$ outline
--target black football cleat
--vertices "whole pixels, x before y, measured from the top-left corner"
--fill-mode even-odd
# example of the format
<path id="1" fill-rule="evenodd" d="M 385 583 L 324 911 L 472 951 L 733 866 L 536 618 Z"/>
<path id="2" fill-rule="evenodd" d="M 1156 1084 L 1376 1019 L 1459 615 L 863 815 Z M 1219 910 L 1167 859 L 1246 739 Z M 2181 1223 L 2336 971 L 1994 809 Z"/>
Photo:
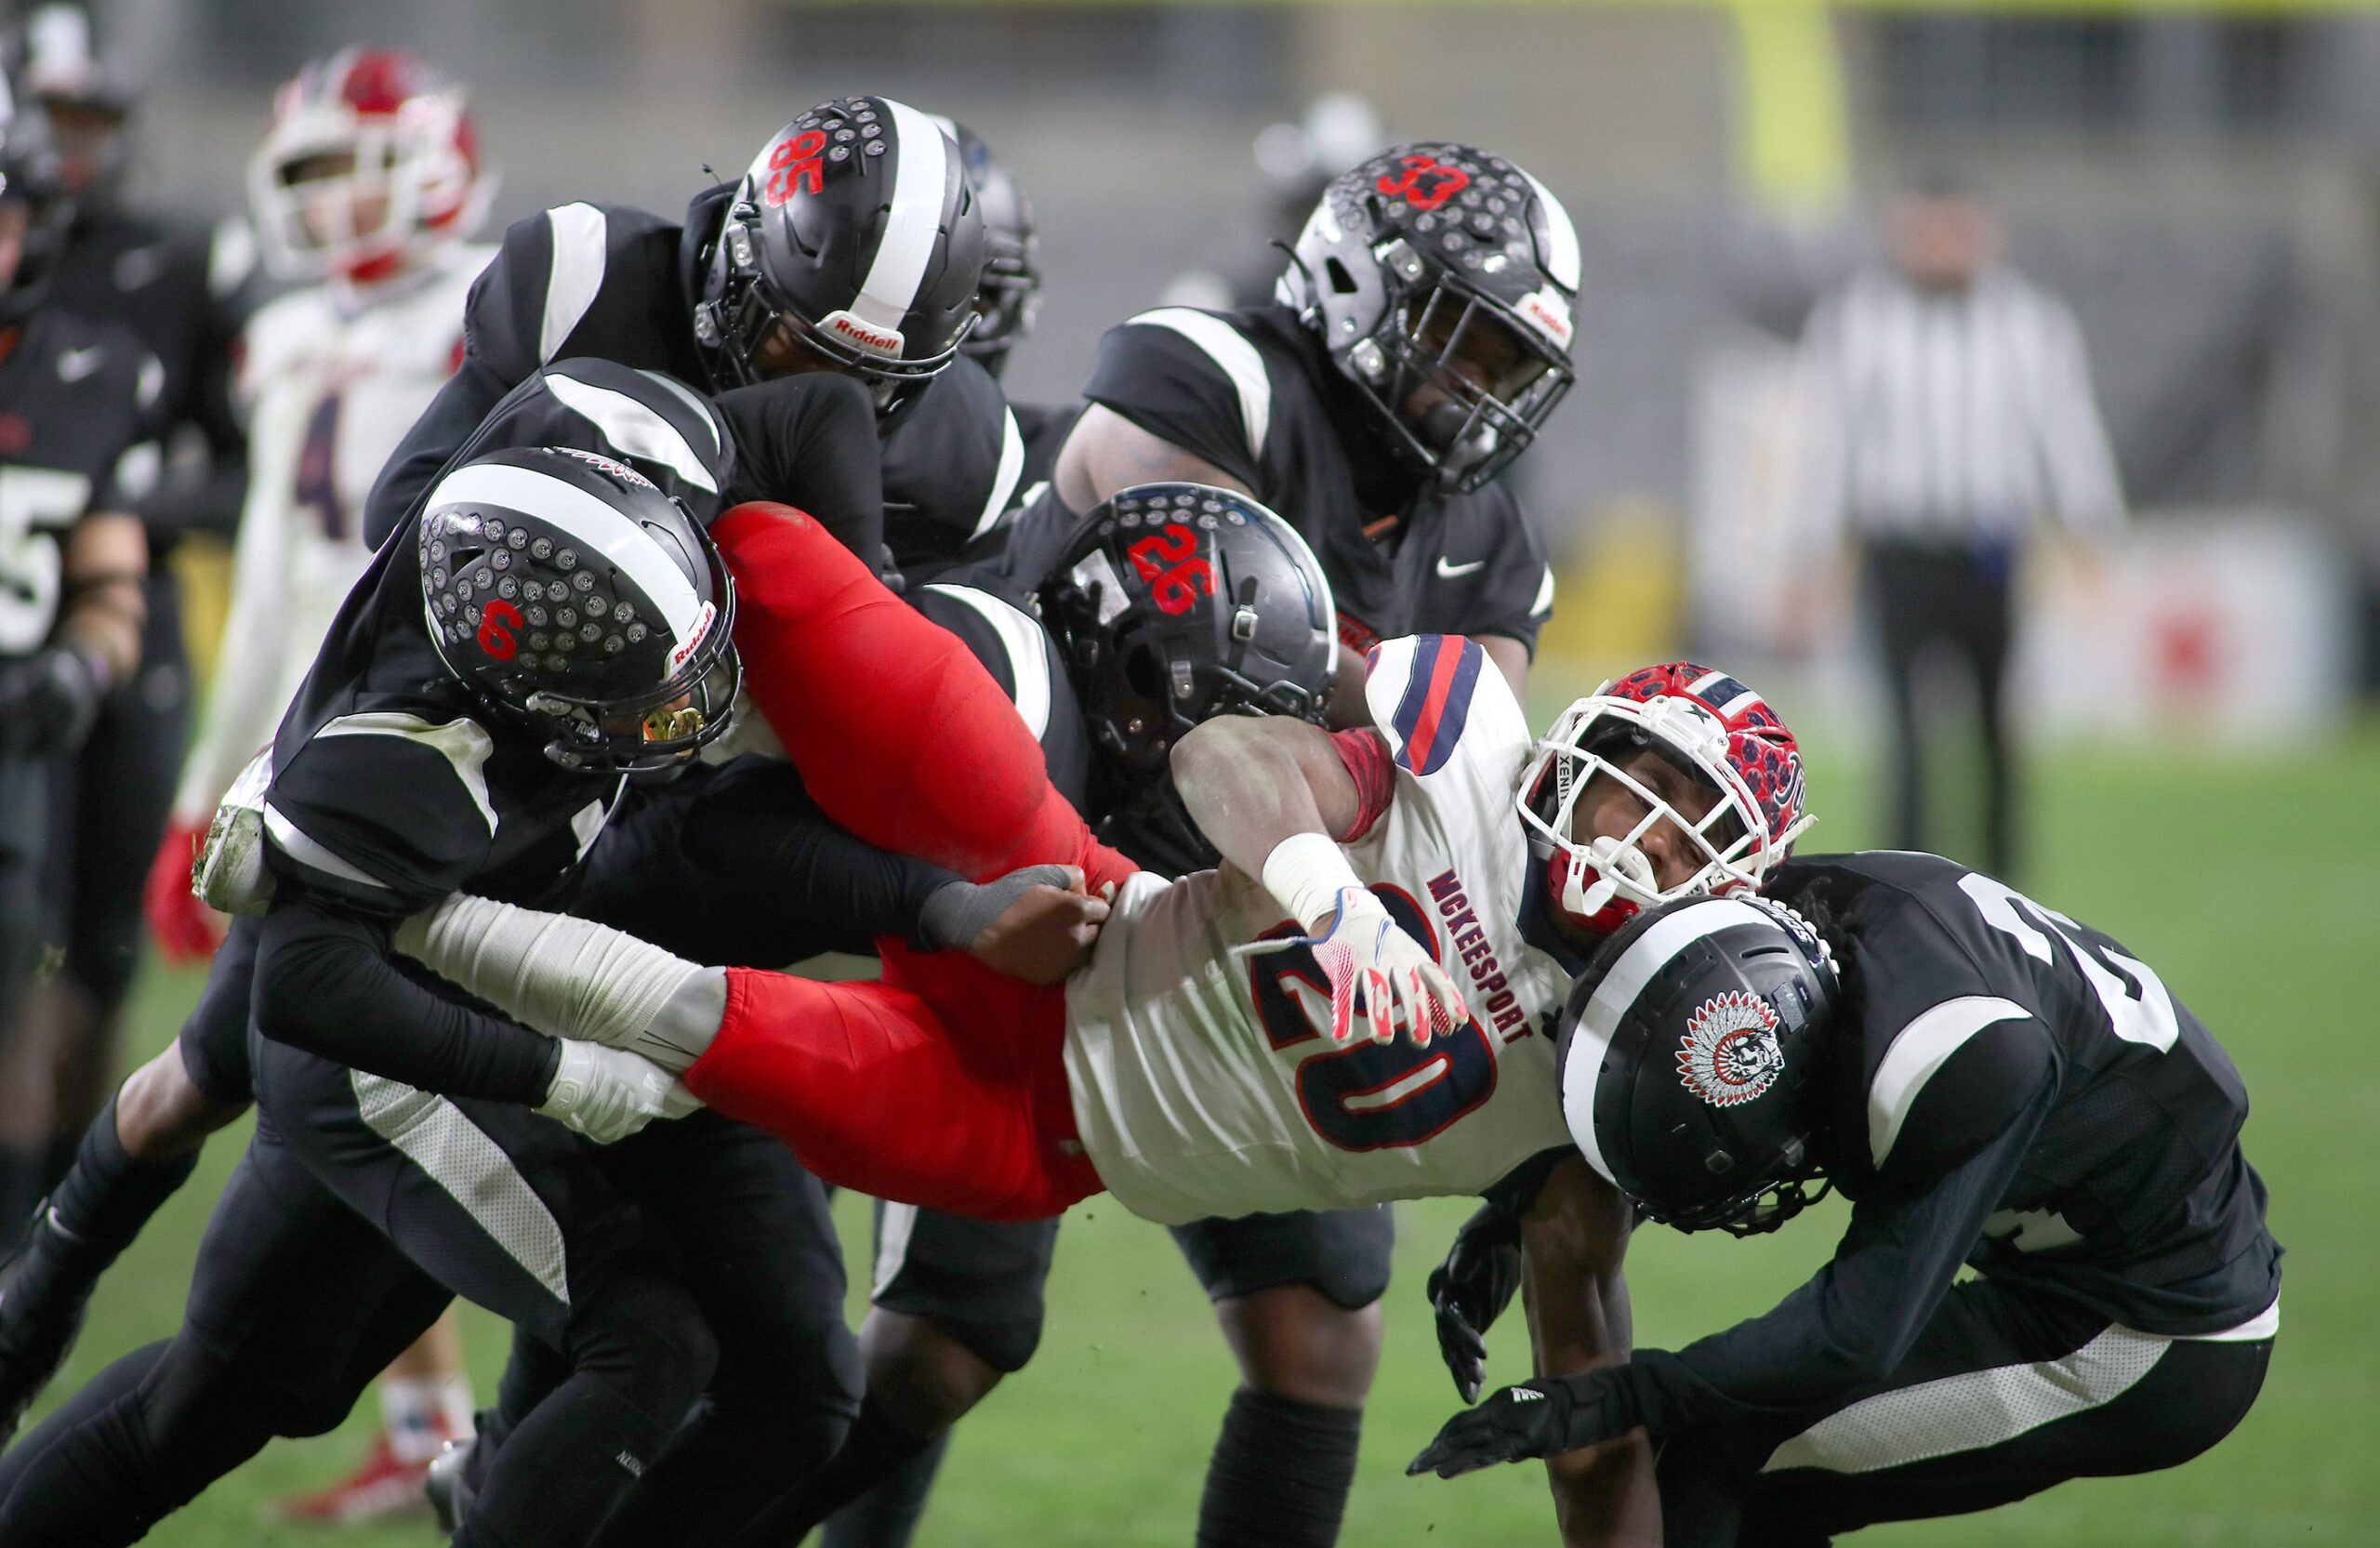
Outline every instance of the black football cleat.
<path id="1" fill-rule="evenodd" d="M 15 1250 L 0 1267 L 0 1447 L 12 1438 L 26 1411 L 60 1369 L 82 1330 L 90 1287 L 61 1272 L 54 1261 L 60 1239 L 45 1198 Z"/>

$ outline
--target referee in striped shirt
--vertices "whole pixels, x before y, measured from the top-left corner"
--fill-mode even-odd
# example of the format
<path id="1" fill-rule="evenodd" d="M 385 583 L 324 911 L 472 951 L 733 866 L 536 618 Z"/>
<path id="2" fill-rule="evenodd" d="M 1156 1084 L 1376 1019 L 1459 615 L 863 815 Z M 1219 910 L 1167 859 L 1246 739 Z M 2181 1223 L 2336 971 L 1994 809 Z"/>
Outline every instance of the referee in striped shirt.
<path id="1" fill-rule="evenodd" d="M 1999 261 L 1999 229 L 1990 212 L 1966 189 L 1938 177 L 1897 198 L 1886 212 L 1886 263 L 1860 274 L 1814 311 L 1802 348 L 1807 519 L 1814 529 L 1855 541 L 1886 667 L 1894 729 L 1895 843 L 1906 849 L 1926 848 L 1920 668 L 1929 656 L 1947 656 L 1973 680 L 1987 754 L 1986 867 L 2005 877 L 2014 867 L 2016 787 L 2002 692 L 2012 636 L 2012 583 L 2023 546 L 2038 524 L 2054 521 L 2076 536 L 2101 536 L 2121 524 L 2124 508 L 2114 462 L 2093 396 L 2082 338 L 2068 307 Z"/>

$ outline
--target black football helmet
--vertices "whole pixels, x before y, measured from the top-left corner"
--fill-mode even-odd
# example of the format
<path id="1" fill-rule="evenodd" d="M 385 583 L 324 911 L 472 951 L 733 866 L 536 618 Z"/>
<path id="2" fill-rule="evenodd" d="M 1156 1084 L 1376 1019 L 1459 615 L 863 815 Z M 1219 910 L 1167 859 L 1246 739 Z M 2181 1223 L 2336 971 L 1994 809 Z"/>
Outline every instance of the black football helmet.
<path id="1" fill-rule="evenodd" d="M 1580 265 L 1576 232 L 1559 201 L 1531 175 L 1507 160 L 1460 144 L 1426 143 L 1394 147 L 1333 179 L 1300 235 L 1277 290 L 1374 413 L 1398 453 L 1450 490 L 1473 491 L 1494 477 L 1526 448 L 1576 378 L 1569 359 Z"/>
<path id="2" fill-rule="evenodd" d="M 1320 725 L 1329 701 L 1336 661 L 1335 607 L 1329 583 L 1305 543 L 1281 518 L 1246 496 L 1197 483 L 1160 483 L 1127 488 L 1083 517 L 1037 589 L 1043 622 L 1059 645 L 1098 752 L 1107 833 L 1133 857 L 1176 873 L 1213 865 L 1216 853 L 1183 812 L 1168 778 L 1170 749 L 1182 734 L 1216 714 L 1289 714 Z"/>
<path id="3" fill-rule="evenodd" d="M 890 411 L 948 365 L 972 323 L 984 253 L 983 221 L 956 145 L 932 117 L 888 98 L 857 97 L 819 103 L 779 131 L 762 149 L 726 203 L 720 230 L 697 254 L 694 335 L 717 386 L 730 388 L 811 368 L 841 370 L 869 382 L 881 411 Z"/>
<path id="4" fill-rule="evenodd" d="M 0 279 L 0 324 L 20 322 L 42 306 L 66 242 L 73 213 L 45 111 L 0 76 L 0 205 L 22 207 L 26 225 L 15 271 Z"/>
<path id="5" fill-rule="evenodd" d="M 1561 1101 L 1572 1137 L 1592 1166 L 1633 1201 L 1643 1217 L 1686 1231 L 1718 1228 L 1741 1237 L 1773 1231 L 1827 1192 L 1821 1176 L 1826 1109 L 1823 1094 L 1826 1037 L 1840 991 L 1835 967 L 1817 934 L 1791 909 L 1765 899 L 1693 897 L 1643 912 L 1605 944 L 1572 989 L 1560 1022 L 1558 1065 Z"/>
<path id="6" fill-rule="evenodd" d="M 945 118 L 938 118 L 959 148 L 962 164 L 973 188 L 984 228 L 984 261 L 974 302 L 975 321 L 960 343 L 960 351 L 998 378 L 1013 349 L 1030 336 L 1035 323 L 1041 275 L 1038 266 L 1038 247 L 1033 206 L 1014 175 L 970 127 Z"/>
<path id="7" fill-rule="evenodd" d="M 589 772 L 632 772 L 668 768 L 721 735 L 731 725 L 741 665 L 732 640 L 734 606 L 733 583 L 710 538 L 681 506 L 631 469 L 593 453 L 549 447 L 498 451 L 446 473 L 428 497 L 417 538 L 426 620 L 433 645 L 447 668 L 496 712 L 546 738 L 544 752 L 559 766 Z"/>

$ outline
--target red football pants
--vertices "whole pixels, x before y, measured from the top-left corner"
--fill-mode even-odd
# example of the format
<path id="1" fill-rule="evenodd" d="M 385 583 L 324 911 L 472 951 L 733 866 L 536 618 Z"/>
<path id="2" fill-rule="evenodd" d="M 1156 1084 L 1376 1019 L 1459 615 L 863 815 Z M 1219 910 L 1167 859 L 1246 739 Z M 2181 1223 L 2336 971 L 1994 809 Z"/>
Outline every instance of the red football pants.
<path id="1" fill-rule="evenodd" d="M 888 1198 L 992 1220 L 1050 1216 L 1102 1186 L 1077 1137 L 1062 1057 L 1065 1023 L 1063 989 L 1025 986 L 955 953 L 919 955 L 883 941 L 884 982 L 822 984 L 774 973 L 731 969 L 728 1012 L 711 1048 L 684 1076 L 690 1090 L 714 1108 L 777 1133 L 822 1179 Z M 999 688 L 960 642 L 906 605 L 813 521 L 784 506 L 743 505 L 710 529 L 737 581 L 736 637 L 751 697 L 781 739 L 821 808 L 849 830 L 882 847 L 917 854 L 980 881 L 1034 863 L 1077 864 L 1093 889 L 1132 874 L 1132 864 L 1095 840 L 1070 804 L 1049 783 L 1039 747 Z"/>
<path id="2" fill-rule="evenodd" d="M 962 957 L 948 965 L 975 971 L 924 973 L 926 993 L 909 985 L 897 954 L 887 959 L 887 982 L 818 983 L 775 972 L 731 968 L 726 1016 L 710 1048 L 683 1076 L 688 1088 L 713 1108 L 777 1134 L 823 1180 L 880 1197 L 986 1220 L 1026 1220 L 1053 1215 L 1104 1186 L 1078 1143 L 1063 1061 L 1066 1010 L 1062 987 L 1038 988 L 992 973 Z"/>
<path id="3" fill-rule="evenodd" d="M 1078 814 L 1049 781 L 1039 745 L 998 686 L 964 644 L 887 590 L 870 569 L 811 518 L 782 505 L 749 503 L 729 511 L 710 528 L 738 588 L 735 642 L 745 660 L 747 692 L 777 734 L 820 807 L 841 827 L 879 847 L 920 856 L 978 882 L 1030 864 L 1079 865 L 1093 890 L 1131 874 L 1132 863 L 1093 840 Z"/>

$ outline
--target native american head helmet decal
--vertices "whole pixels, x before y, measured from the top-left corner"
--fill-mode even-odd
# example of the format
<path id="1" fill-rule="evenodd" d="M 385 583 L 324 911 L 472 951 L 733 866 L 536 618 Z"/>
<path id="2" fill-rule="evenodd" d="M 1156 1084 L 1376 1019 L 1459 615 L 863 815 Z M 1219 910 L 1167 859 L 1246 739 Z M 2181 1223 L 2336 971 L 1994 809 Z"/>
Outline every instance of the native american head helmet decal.
<path id="1" fill-rule="evenodd" d="M 1691 1016 L 1676 1058 L 1682 1084 L 1713 1106 L 1727 1107 L 1753 1100 L 1768 1090 L 1783 1067 L 1784 1056 L 1777 1037 L 1778 1015 L 1762 999 L 1745 992 L 1729 990 L 1706 1000 Z"/>

